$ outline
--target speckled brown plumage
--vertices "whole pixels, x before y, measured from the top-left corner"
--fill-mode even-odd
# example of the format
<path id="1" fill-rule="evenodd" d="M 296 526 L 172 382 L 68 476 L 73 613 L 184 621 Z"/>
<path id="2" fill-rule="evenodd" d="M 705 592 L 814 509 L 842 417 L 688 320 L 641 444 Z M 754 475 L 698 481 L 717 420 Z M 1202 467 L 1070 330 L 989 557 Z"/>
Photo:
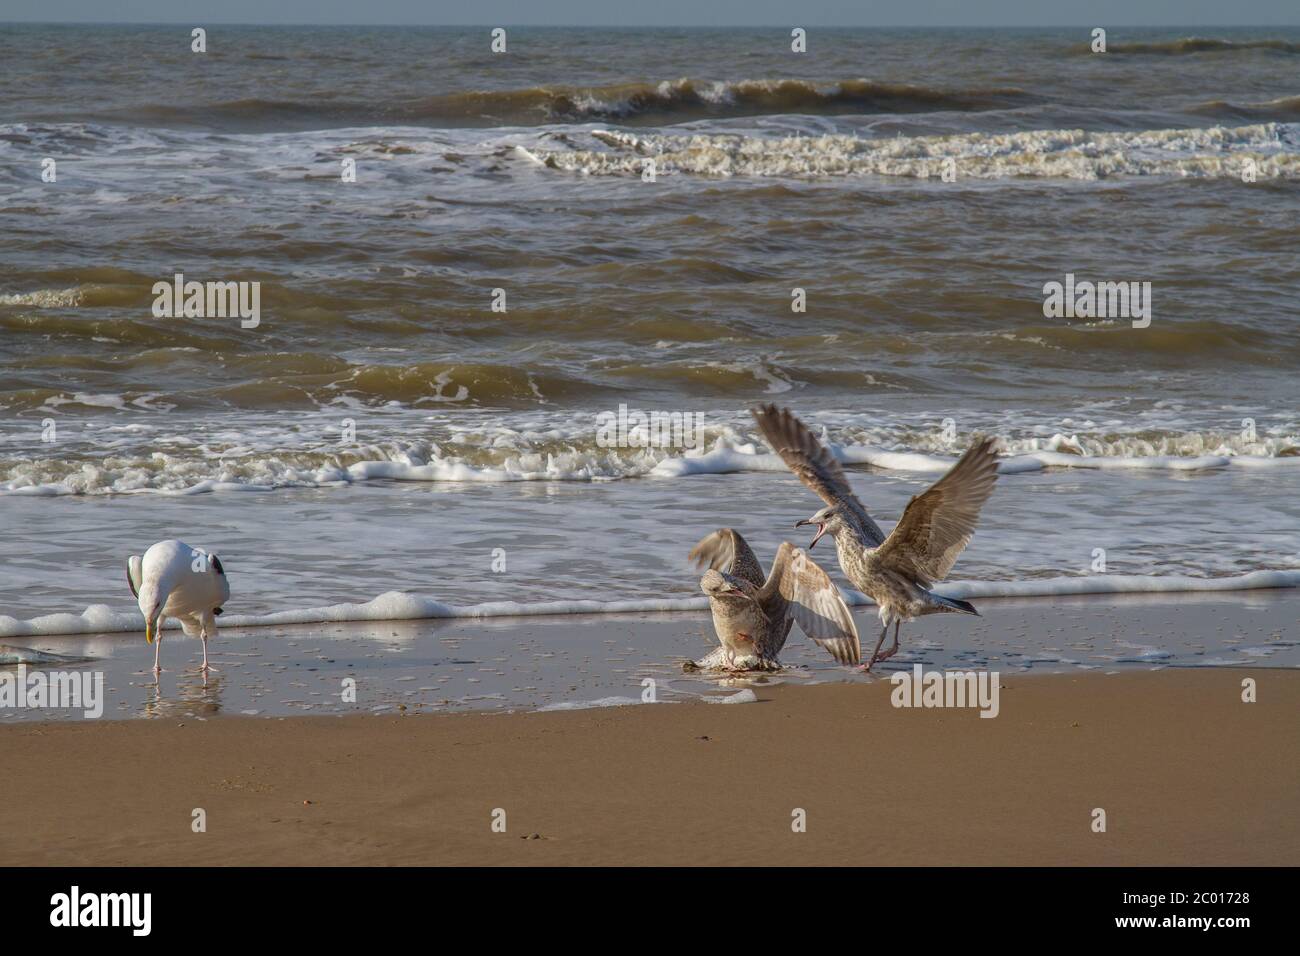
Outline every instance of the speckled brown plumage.
<path id="1" fill-rule="evenodd" d="M 767 442 L 804 484 L 828 505 L 800 524 L 816 524 L 819 530 L 813 544 L 826 532 L 833 536 L 841 568 L 849 581 L 877 604 L 883 631 L 867 668 L 897 652 L 900 623 L 926 614 L 952 611 L 977 614 L 972 604 L 934 594 L 929 588 L 946 576 L 974 533 L 980 510 L 991 494 L 997 475 L 996 439 L 978 438 L 951 469 L 924 493 L 912 498 L 892 533 L 886 538 L 853 492 L 837 459 L 791 411 L 770 404 L 751 411 Z M 895 626 L 894 645 L 882 656 L 879 651 L 891 623 Z"/>
<path id="2" fill-rule="evenodd" d="M 860 661 L 860 645 L 853 619 L 836 586 L 806 553 L 786 541 L 780 546 L 770 574 L 765 577 L 761 565 L 742 535 L 725 527 L 703 538 L 690 553 L 691 558 L 708 569 L 701 580 L 701 588 L 709 598 L 715 628 L 721 647 L 693 665 L 696 669 L 767 670 L 780 668 L 779 655 L 794 623 L 843 665 Z"/>

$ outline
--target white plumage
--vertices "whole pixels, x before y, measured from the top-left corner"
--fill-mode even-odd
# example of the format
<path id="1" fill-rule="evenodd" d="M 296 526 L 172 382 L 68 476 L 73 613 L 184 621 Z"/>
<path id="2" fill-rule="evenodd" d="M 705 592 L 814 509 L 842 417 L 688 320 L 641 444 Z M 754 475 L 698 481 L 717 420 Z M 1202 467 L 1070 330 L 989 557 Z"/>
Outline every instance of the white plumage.
<path id="1" fill-rule="evenodd" d="M 215 554 L 174 539 L 153 544 L 142 557 L 135 555 L 128 557 L 128 580 L 146 624 L 146 640 L 152 643 L 156 639 L 154 673 L 160 672 L 159 660 L 162 622 L 166 617 L 178 619 L 186 636 L 199 636 L 203 642 L 203 669 L 208 671 L 207 640 L 216 634 L 216 616 L 222 612 L 222 605 L 229 599 L 230 589 L 222 564 Z"/>

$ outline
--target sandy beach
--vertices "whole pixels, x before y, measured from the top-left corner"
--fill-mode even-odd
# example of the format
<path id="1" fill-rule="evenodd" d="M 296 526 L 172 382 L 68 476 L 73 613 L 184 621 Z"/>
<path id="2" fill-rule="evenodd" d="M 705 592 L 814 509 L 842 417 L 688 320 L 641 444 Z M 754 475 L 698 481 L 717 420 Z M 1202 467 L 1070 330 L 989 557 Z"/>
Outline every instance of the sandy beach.
<path id="1" fill-rule="evenodd" d="M 1300 749 L 1300 672 L 1217 667 L 1069 676 L 1003 676 L 999 717 L 981 720 L 976 711 L 895 709 L 887 683 L 757 688 L 758 702 L 733 706 L 696 703 L 560 712 L 20 724 L 0 728 L 0 743 L 19 769 L 0 781 L 0 802 L 24 825 L 0 831 L 0 864 L 154 865 L 293 864 L 799 864 L 1282 865 L 1300 859 L 1300 774 L 1292 756 Z M 1242 703 L 1241 682 L 1256 679 L 1259 702 Z M 206 810 L 207 832 L 190 831 L 194 808 Z M 1106 810 L 1107 832 L 1092 832 L 1093 809 Z M 806 810 L 806 833 L 792 832 L 794 809 Z M 506 832 L 492 832 L 492 813 L 505 809 Z"/>

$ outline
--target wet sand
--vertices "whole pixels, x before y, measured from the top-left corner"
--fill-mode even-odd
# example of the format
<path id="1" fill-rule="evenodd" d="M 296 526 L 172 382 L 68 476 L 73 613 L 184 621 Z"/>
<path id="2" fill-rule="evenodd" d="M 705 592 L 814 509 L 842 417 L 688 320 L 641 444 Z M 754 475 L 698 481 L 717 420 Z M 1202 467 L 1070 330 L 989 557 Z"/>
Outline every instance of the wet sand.
<path id="1" fill-rule="evenodd" d="M 169 631 L 162 648 L 163 674 L 157 679 L 150 670 L 154 654 L 140 633 L 12 639 L 0 642 L 92 659 L 70 669 L 104 673 L 104 717 L 195 720 L 229 716 L 281 716 L 558 708 L 613 701 L 637 702 L 646 679 L 654 680 L 660 701 L 687 701 L 719 692 L 716 680 L 682 673 L 681 661 L 705 655 L 717 642 L 708 612 L 360 622 L 222 629 L 209 650 L 218 670 L 203 679 L 200 642 Z M 1092 674 L 1166 666 L 1300 668 L 1300 593 L 1292 588 L 1217 594 L 1203 593 L 1101 595 L 1036 599 L 981 599 L 982 617 L 937 614 L 905 629 L 901 652 L 868 677 L 843 669 L 796 630 L 781 654 L 786 670 L 764 681 L 792 683 L 871 681 L 914 666 L 998 671 L 1003 674 Z M 0 726 L 13 722 L 82 718 L 78 711 L 0 708 Z M 879 632 L 874 606 L 854 609 L 867 654 Z M 343 688 L 348 679 L 355 680 L 355 700 L 344 699 Z"/>
<path id="2" fill-rule="evenodd" d="M 998 718 L 980 719 L 976 710 L 895 709 L 889 683 L 756 687 L 757 703 L 729 705 L 685 703 L 558 712 L 434 714 L 23 723 L 0 727 L 0 742 L 12 769 L 0 778 L 0 798 L 13 825 L 0 829 L 0 864 L 1047 864 L 1293 864 L 1300 860 L 1299 671 L 1221 667 L 1065 675 L 1003 675 Z M 1258 703 L 1242 703 L 1241 682 L 1249 676 L 1258 682 Z M 1107 833 L 1091 831 L 1094 807 L 1107 813 Z M 207 832 L 191 832 L 194 808 L 206 810 Z M 791 832 L 795 808 L 806 811 L 806 833 Z M 506 833 L 492 832 L 493 810 L 504 809 Z"/>

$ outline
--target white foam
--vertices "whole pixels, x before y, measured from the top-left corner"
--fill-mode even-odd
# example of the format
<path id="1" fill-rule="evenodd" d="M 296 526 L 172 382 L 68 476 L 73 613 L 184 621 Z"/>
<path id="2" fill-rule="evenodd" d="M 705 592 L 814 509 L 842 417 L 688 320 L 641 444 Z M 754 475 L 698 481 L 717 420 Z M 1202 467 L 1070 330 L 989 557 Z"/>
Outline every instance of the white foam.
<path id="1" fill-rule="evenodd" d="M 615 696 L 611 696 L 588 701 L 559 702 L 545 705 L 539 708 L 540 711 L 568 711 L 637 705 L 643 702 L 638 698 Z"/>
<path id="2" fill-rule="evenodd" d="M 757 697 L 755 693 L 752 689 L 744 689 L 734 694 L 723 697 L 713 696 L 705 696 L 701 698 L 705 702 L 713 704 L 735 704 L 752 703 L 757 702 Z"/>
<path id="3" fill-rule="evenodd" d="M 1300 163 L 1295 124 L 1266 123 L 1244 126 L 1109 132 L 1072 129 L 871 138 L 848 135 L 778 137 L 734 134 L 636 134 L 624 131 L 597 130 L 591 134 L 606 149 L 536 150 L 530 158 L 558 169 L 590 175 L 640 175 L 646 157 L 655 157 L 657 174 L 717 177 L 776 177 L 815 178 L 872 175 L 925 179 L 939 176 L 948 162 L 955 163 L 960 178 L 994 180 L 1031 177 L 1088 180 L 1143 176 L 1240 178 L 1246 161 L 1254 162 L 1258 179 L 1300 179 Z"/>
<path id="4" fill-rule="evenodd" d="M 1270 468 L 1300 468 L 1300 456 L 1275 457 L 1233 454 L 1184 456 L 1156 454 L 1128 456 L 1088 455 L 1044 450 L 1012 455 L 1001 460 L 997 469 L 1002 475 L 1041 471 L 1050 467 L 1101 470 L 1146 470 L 1197 471 L 1233 467 Z M 753 445 L 728 445 L 720 440 L 709 452 L 662 460 L 649 473 L 657 477 L 681 477 L 702 474 L 722 474 L 743 471 L 783 471 L 787 468 L 776 454 L 756 450 Z M 890 451 L 867 445 L 842 445 L 826 442 L 833 455 L 844 464 L 863 464 L 888 470 L 913 473 L 940 474 L 951 468 L 956 458 L 917 452 Z"/>
<path id="5" fill-rule="evenodd" d="M 1172 659 L 1175 655 L 1169 651 L 1149 645 L 1141 645 L 1120 641 L 1116 646 L 1129 649 L 1130 653 L 1123 653 L 1114 657 L 1115 661 L 1126 663 L 1156 661 Z"/>
<path id="6" fill-rule="evenodd" d="M 54 290 L 50 289 L 38 290 L 26 293 L 12 293 L 0 294 L 0 304 L 9 305 L 26 305 L 42 308 L 69 308 L 79 306 L 84 299 L 85 291 L 79 287 Z"/>
<path id="7" fill-rule="evenodd" d="M 1097 594 L 1211 592 L 1300 587 L 1300 570 L 1261 570 L 1240 575 L 1208 578 L 1183 575 L 1119 575 L 1099 574 L 1014 581 L 955 582 L 938 585 L 935 590 L 945 596 L 960 598 L 1043 597 Z"/>
<path id="8" fill-rule="evenodd" d="M 176 434 L 140 435 L 147 448 L 126 448 L 130 435 L 115 434 L 109 457 L 60 459 L 16 456 L 0 479 L 0 495 L 46 496 L 73 495 L 150 494 L 177 496 L 236 491 L 265 491 L 289 487 L 328 487 L 368 481 L 465 482 L 599 481 L 641 477 L 671 478 L 753 471 L 785 472 L 785 467 L 752 432 L 726 424 L 721 413 L 719 423 L 706 426 L 703 446 L 686 451 L 663 447 L 601 448 L 592 428 L 573 423 L 516 429 L 503 426 L 453 427 L 451 441 L 393 440 L 355 450 L 352 462 L 311 438 L 311 431 L 289 432 L 269 427 L 257 444 L 219 431 L 192 438 Z M 999 472 L 1006 475 L 1061 468 L 1113 471 L 1200 471 L 1227 468 L 1300 468 L 1300 439 L 1291 423 L 1249 440 L 1231 432 L 1165 430 L 1155 438 L 1151 430 L 1114 434 L 1088 421 L 1089 433 L 1006 438 Z M 841 462 L 904 472 L 938 475 L 950 467 L 961 447 L 919 427 L 875 426 L 838 426 L 836 443 L 824 431 L 822 439 Z M 78 395 L 82 402 L 112 405 L 116 396 Z"/>
<path id="9" fill-rule="evenodd" d="M 568 600 L 528 603 L 503 601 L 457 606 L 405 592 L 389 591 L 365 603 L 347 603 L 258 614 L 222 616 L 220 626 L 226 629 L 349 622 L 519 617 L 697 611 L 708 609 L 706 597 L 637 599 L 612 601 Z M 940 593 L 954 598 L 1044 597 L 1091 594 L 1213 592 L 1300 587 L 1300 570 L 1263 570 L 1230 577 L 1202 578 L 1180 575 L 1123 576 L 1102 574 L 1017 581 L 948 582 L 935 589 Z M 143 619 L 137 610 L 115 611 L 105 605 L 92 605 L 79 615 L 64 612 L 23 620 L 0 614 L 0 638 L 129 632 L 143 629 Z M 845 590 L 846 601 L 858 606 L 872 603 L 858 591 Z"/>

